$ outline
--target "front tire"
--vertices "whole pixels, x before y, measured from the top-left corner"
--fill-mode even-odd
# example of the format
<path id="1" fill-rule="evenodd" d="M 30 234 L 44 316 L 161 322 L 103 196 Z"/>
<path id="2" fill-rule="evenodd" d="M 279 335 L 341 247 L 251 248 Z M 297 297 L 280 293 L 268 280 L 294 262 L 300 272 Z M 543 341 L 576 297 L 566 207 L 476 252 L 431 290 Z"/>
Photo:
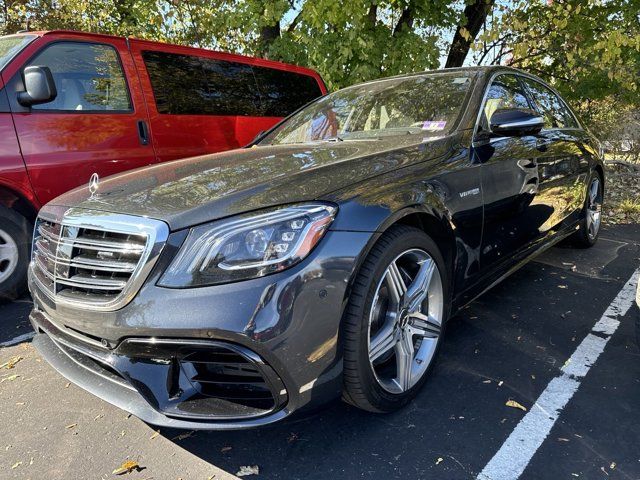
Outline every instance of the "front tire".
<path id="1" fill-rule="evenodd" d="M 382 235 L 365 260 L 356 278 L 343 321 L 344 341 L 344 381 L 343 398 L 352 405 L 371 412 L 389 412 L 399 409 L 415 397 L 431 371 L 443 337 L 444 326 L 450 310 L 449 280 L 444 260 L 435 242 L 421 230 L 406 226 L 394 226 Z"/>
<path id="2" fill-rule="evenodd" d="M 30 255 L 31 233 L 31 223 L 19 214 L 5 207 L 0 207 L 0 303 L 16 299 L 25 292 L 27 287 L 27 269 Z"/>

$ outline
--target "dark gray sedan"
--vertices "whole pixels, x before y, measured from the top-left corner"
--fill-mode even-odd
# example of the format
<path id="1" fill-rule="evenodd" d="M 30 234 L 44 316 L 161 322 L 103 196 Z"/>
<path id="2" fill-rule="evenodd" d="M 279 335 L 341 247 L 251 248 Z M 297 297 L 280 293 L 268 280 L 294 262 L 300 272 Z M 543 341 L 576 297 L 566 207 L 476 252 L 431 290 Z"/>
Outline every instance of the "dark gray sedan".
<path id="1" fill-rule="evenodd" d="M 153 166 L 101 180 L 61 196 L 42 209 L 36 226 L 29 278 L 34 304 L 31 321 L 38 334 L 33 342 L 48 361 L 65 376 L 95 394 L 153 424 L 194 429 L 229 429 L 262 425 L 285 418 L 293 412 L 340 397 L 371 412 L 390 412 L 408 403 L 429 378 L 449 316 L 544 249 L 568 237 L 578 246 L 589 247 L 598 239 L 605 177 L 598 144 L 555 91 L 537 78 L 512 69 L 493 67 L 428 72 L 364 83 L 324 96 L 292 115 L 244 149 Z"/>

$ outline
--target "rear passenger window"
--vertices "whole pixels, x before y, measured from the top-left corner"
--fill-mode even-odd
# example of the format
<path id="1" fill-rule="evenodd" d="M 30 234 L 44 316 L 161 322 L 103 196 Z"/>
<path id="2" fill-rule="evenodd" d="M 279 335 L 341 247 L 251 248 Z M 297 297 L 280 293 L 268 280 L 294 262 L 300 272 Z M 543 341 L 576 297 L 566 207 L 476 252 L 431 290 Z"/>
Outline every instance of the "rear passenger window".
<path id="1" fill-rule="evenodd" d="M 559 97 L 551 90 L 540 83 L 528 78 L 523 79 L 533 99 L 536 104 L 536 108 L 545 119 L 545 128 L 577 128 L 578 124 L 569 110 Z"/>
<path id="2" fill-rule="evenodd" d="M 128 88 L 119 58 L 115 49 L 111 45 L 69 42 L 59 42 L 48 46 L 27 65 L 46 66 L 51 70 L 58 94 L 54 101 L 44 104 L 32 106 L 32 110 L 81 111 L 88 112 L 103 111 L 126 112 L 132 109 Z"/>
<path id="3" fill-rule="evenodd" d="M 487 93 L 482 124 L 483 128 L 488 130 L 489 122 L 492 115 L 497 109 L 504 108 L 531 108 L 524 91 L 517 78 L 512 75 L 504 74 L 496 77 L 492 82 Z"/>
<path id="4" fill-rule="evenodd" d="M 206 113 L 217 115 L 227 115 L 260 116 L 260 97 L 251 66 L 242 63 L 203 58 L 202 64 L 209 97 L 206 106 Z"/>
<path id="5" fill-rule="evenodd" d="M 313 77 L 292 72 L 262 67 L 253 67 L 262 98 L 262 116 L 284 117 L 288 115 L 323 94 L 317 82 Z"/>
<path id="6" fill-rule="evenodd" d="M 144 51 L 142 55 L 150 78 L 158 112 L 164 114 L 209 114 L 207 106 L 210 97 L 201 62 L 199 57 L 152 51 Z"/>

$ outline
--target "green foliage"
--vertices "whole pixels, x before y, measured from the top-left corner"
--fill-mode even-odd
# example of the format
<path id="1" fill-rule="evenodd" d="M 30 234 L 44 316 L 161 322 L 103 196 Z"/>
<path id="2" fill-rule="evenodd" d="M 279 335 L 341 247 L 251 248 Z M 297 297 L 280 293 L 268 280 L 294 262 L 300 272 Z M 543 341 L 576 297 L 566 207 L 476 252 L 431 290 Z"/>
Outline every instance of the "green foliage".
<path id="1" fill-rule="evenodd" d="M 525 1 L 519 0 L 507 6 L 502 6 L 500 18 L 485 35 L 489 38 L 497 38 L 506 31 L 506 41 L 511 49 L 510 64 L 539 75 L 554 85 L 573 106 L 577 108 L 589 124 L 602 128 L 612 120 L 610 108 L 638 108 L 640 95 L 638 80 L 640 76 L 640 0 L 575 0 Z"/>
<path id="2" fill-rule="evenodd" d="M 345 3 L 329 0 L 0 0 L 0 34 L 12 33 L 27 26 L 31 29 L 73 29 L 138 37 L 250 54 L 312 67 L 320 71 L 331 89 L 339 88 L 365 80 L 438 67 L 449 49 L 453 32 L 467 22 L 462 11 L 473 0 L 353 0 Z M 501 51 L 496 60 L 536 73 L 556 86 L 595 131 L 615 135 L 617 112 L 632 114 L 639 109 L 640 47 L 640 0 L 498 0 L 487 25 L 474 40 L 477 53 L 488 45 Z M 484 63 L 489 61 L 486 55 L 474 57 Z M 470 32 L 463 28 L 461 32 L 466 39 Z"/>

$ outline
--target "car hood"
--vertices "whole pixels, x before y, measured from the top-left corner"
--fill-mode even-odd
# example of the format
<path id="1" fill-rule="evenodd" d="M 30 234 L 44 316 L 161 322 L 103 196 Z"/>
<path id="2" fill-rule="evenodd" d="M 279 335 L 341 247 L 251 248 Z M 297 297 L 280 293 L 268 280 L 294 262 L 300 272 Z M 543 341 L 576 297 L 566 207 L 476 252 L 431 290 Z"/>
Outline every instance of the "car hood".
<path id="1" fill-rule="evenodd" d="M 279 146 L 259 146 L 158 164 L 101 179 L 97 192 L 90 193 L 88 185 L 71 191 L 53 200 L 49 204 L 149 217 L 165 221 L 173 231 L 243 212 L 290 203 L 322 199 L 323 195 L 340 190 L 364 180 L 408 165 L 443 155 L 451 146 L 452 137 L 424 138 L 408 135 L 400 138 L 379 140 L 332 142 Z"/>

